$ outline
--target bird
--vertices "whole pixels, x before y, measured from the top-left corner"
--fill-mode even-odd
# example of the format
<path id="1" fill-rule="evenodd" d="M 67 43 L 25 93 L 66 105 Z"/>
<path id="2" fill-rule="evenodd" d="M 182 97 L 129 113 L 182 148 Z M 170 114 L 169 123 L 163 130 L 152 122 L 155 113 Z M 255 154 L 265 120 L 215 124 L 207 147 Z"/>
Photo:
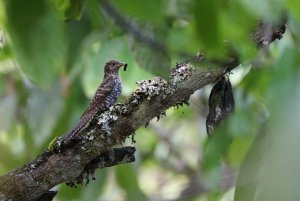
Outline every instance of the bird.
<path id="1" fill-rule="evenodd" d="M 104 71 L 104 77 L 102 82 L 97 89 L 88 107 L 82 115 L 78 122 L 76 123 L 74 127 L 67 132 L 60 140 L 62 146 L 65 146 L 69 144 L 74 140 L 75 140 L 78 134 L 93 118 L 96 114 L 107 109 L 115 103 L 121 94 L 122 88 L 122 84 L 118 73 L 120 68 L 123 67 L 125 72 L 127 68 L 127 63 L 121 62 L 114 60 L 110 60 L 105 64 Z"/>

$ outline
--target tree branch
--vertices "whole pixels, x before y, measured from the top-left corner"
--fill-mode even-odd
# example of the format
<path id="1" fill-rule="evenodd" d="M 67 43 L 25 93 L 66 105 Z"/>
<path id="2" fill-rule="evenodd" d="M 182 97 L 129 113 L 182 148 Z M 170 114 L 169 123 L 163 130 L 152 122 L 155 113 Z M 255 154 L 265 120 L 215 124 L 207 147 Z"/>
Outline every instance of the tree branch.
<path id="1" fill-rule="evenodd" d="M 71 182 L 70 184 L 82 183 L 85 177 L 88 179 L 90 174 L 97 168 L 102 168 L 134 161 L 134 148 L 125 148 L 127 151 L 111 148 L 115 145 L 121 144 L 128 137 L 134 134 L 136 129 L 146 124 L 152 119 L 161 115 L 170 107 L 177 107 L 187 102 L 191 94 L 195 91 L 210 83 L 214 82 L 226 73 L 228 69 L 232 69 L 236 66 L 237 62 L 212 63 L 206 60 L 203 55 L 199 55 L 192 60 L 180 63 L 172 70 L 169 83 L 158 77 L 151 80 L 145 80 L 138 83 L 138 87 L 132 95 L 122 103 L 117 104 L 106 111 L 98 115 L 93 119 L 88 127 L 81 131 L 81 137 L 74 142 L 73 146 L 68 147 L 61 152 L 47 151 L 28 164 L 18 168 L 5 175 L 0 178 L 0 200 L 42 200 L 41 196 L 48 194 L 53 195 L 49 190 L 60 183 L 67 182 Z M 53 150 L 51 145 L 50 150 Z"/>
<path id="2" fill-rule="evenodd" d="M 76 175 L 72 173 L 68 174 L 68 171 L 75 172 L 68 166 L 73 164 L 76 160 L 73 160 L 70 164 L 68 161 L 69 155 L 64 157 L 62 153 L 58 155 L 47 150 L 44 153 L 28 164 L 21 167 L 4 176 L 0 177 L 0 201 L 10 200 L 30 200 L 39 201 L 52 200 L 57 192 L 48 190 L 60 183 L 69 181 L 67 184 L 71 186 L 84 183 L 84 178 L 88 184 L 89 180 L 89 176 L 92 175 L 93 181 L 95 178 L 93 173 L 95 169 L 109 167 L 135 161 L 135 147 L 124 147 L 120 148 L 115 148 L 105 151 L 86 164 L 84 169 L 78 170 L 82 172 L 75 178 L 71 180 L 64 180 L 65 174 Z M 74 157 L 80 157 L 80 153 L 79 155 L 74 155 Z M 55 182 L 60 182 L 56 184 L 52 184 Z M 51 175 L 43 175 L 49 173 Z M 51 156 L 56 155 L 56 158 Z M 63 171 L 59 173 L 56 171 Z M 48 181 L 52 179 L 54 181 Z M 58 163 L 56 167 L 56 162 Z"/>
<path id="3" fill-rule="evenodd" d="M 87 128 L 81 132 L 81 138 L 72 146 L 60 153 L 46 151 L 32 162 L 17 169 L 4 176 L 0 177 L 0 200 L 10 199 L 15 200 L 35 200 L 41 196 L 50 189 L 63 182 L 73 182 L 78 180 L 82 173 L 95 158 L 107 151 L 113 146 L 121 143 L 135 131 L 139 127 L 144 125 L 153 118 L 160 115 L 168 108 L 182 104 L 187 101 L 190 95 L 196 90 L 214 81 L 224 74 L 223 68 L 200 68 L 196 71 L 191 63 L 181 63 L 173 70 L 171 82 L 169 84 L 165 81 L 157 77 L 152 80 L 147 80 L 139 83 L 139 87 L 124 103 L 118 104 L 96 117 Z"/>
<path id="4" fill-rule="evenodd" d="M 113 19 L 114 19 L 117 24 L 133 36 L 133 37 L 146 44 L 151 48 L 165 54 L 167 53 L 166 48 L 161 42 L 156 39 L 146 32 L 141 30 L 137 23 L 135 23 L 119 13 L 117 9 L 113 7 L 109 1 L 105 0 L 100 1 L 102 9 L 106 12 L 105 13 L 108 15 Z"/>

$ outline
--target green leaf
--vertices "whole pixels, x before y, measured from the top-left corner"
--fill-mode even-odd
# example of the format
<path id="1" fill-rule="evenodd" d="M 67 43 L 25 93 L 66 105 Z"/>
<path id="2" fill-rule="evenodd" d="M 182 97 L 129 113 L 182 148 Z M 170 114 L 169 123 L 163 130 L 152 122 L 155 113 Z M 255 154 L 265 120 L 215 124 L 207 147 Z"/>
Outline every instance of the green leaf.
<path id="1" fill-rule="evenodd" d="M 116 175 L 118 183 L 121 187 L 126 192 L 127 196 L 127 200 L 134 201 L 148 200 L 144 194 L 140 189 L 137 178 L 137 172 L 132 165 L 128 164 L 126 165 L 121 165 L 116 167 Z"/>
<path id="2" fill-rule="evenodd" d="M 208 172 L 214 169 L 219 167 L 221 164 L 222 158 L 225 156 L 230 144 L 232 140 L 232 138 L 228 136 L 226 130 L 224 131 L 225 125 L 224 127 L 224 124 L 220 126 L 214 131 L 212 136 L 207 142 L 204 146 L 203 154 L 202 167 L 204 171 Z"/>
<path id="3" fill-rule="evenodd" d="M 98 169 L 100 170 L 96 170 L 96 179 L 94 182 L 93 180 L 88 184 L 86 188 L 84 188 L 82 193 L 81 194 L 81 199 L 79 200 L 97 201 L 99 200 L 99 197 L 103 192 L 107 186 L 108 181 L 107 172 L 108 169 Z"/>
<path id="4" fill-rule="evenodd" d="M 298 23 L 300 20 L 300 13 L 299 13 L 297 8 L 299 8 L 300 6 L 300 1 L 296 0 L 287 0 L 286 3 L 286 5 L 291 13 L 298 19 Z"/>
<path id="5" fill-rule="evenodd" d="M 99 197 L 103 192 L 105 186 L 106 188 L 107 178 L 107 173 L 106 169 L 101 169 L 97 170 L 96 171 L 96 180 L 91 180 L 86 186 L 85 184 L 76 186 L 76 188 L 71 188 L 67 186 L 64 184 L 60 185 L 59 194 L 56 196 L 61 200 L 69 200 L 67 201 L 76 200 L 99 201 Z"/>
<path id="6" fill-rule="evenodd" d="M 12 149 L 12 143 L 9 143 L 10 141 L 4 143 L 0 141 L 1 152 L 0 157 L 0 174 L 2 175 L 6 173 L 17 166 L 20 165 L 20 161 L 24 162 L 23 161 L 19 159 L 22 158 L 21 152 L 20 154 L 19 151 L 17 156 L 16 153 L 13 152 L 16 151 Z M 20 145 L 19 143 L 18 145 Z M 1 171 L 2 170 L 4 171 Z"/>
<path id="7" fill-rule="evenodd" d="M 227 158 L 230 164 L 234 167 L 239 168 L 245 157 L 249 149 L 249 148 L 253 141 L 253 137 L 252 136 L 250 137 L 235 137 L 232 143 L 229 148 Z"/>
<path id="8" fill-rule="evenodd" d="M 10 128 L 11 124 L 15 121 L 13 121 L 16 109 L 17 104 L 17 100 L 15 94 L 12 94 L 7 96 L 2 99 L 0 99 L 0 123 L 1 121 L 0 127 L 0 131 L 6 131 Z"/>
<path id="9" fill-rule="evenodd" d="M 131 44 L 131 48 L 132 52 L 135 57 L 136 60 L 140 67 L 150 72 L 167 80 L 169 77 L 170 70 L 171 64 L 170 59 L 165 53 L 155 50 L 144 44 L 138 41 L 134 40 Z"/>
<path id="10" fill-rule="evenodd" d="M 80 185 L 75 188 L 72 188 L 68 186 L 65 185 L 67 184 L 61 184 L 59 187 L 59 193 L 57 195 L 58 200 L 63 200 L 74 201 L 78 200 L 78 199 L 84 191 L 85 190 L 87 189 L 82 186 L 80 186 Z"/>
<path id="11" fill-rule="evenodd" d="M 29 77 L 40 85 L 46 87 L 50 85 L 54 77 L 57 77 L 62 67 L 64 67 L 65 52 L 64 35 L 62 24 L 59 20 L 52 6 L 48 4 L 48 1 L 32 0 L 27 1 L 17 0 L 10 0 L 6 2 L 7 24 L 7 28 L 12 41 L 13 48 L 21 68 Z"/>
<path id="12" fill-rule="evenodd" d="M 144 1 L 136 0 L 129 0 L 131 1 L 123 0 L 114 0 L 109 2 L 111 2 L 111 3 L 126 15 L 130 16 L 131 17 L 137 18 L 141 20 L 151 22 L 157 24 L 161 23 L 164 20 L 163 15 L 164 10 L 163 5 L 163 1 L 159 0 Z"/>
<path id="13" fill-rule="evenodd" d="M 62 19 L 65 19 L 65 14 L 66 10 L 68 10 L 71 6 L 71 0 L 53 0 L 51 1 L 54 5 L 54 6 L 60 15 Z"/>
<path id="14" fill-rule="evenodd" d="M 65 13 L 66 19 L 75 19 L 79 20 L 80 19 L 84 8 L 85 0 L 71 0 L 70 5 L 70 6 L 66 11 Z"/>
<path id="15" fill-rule="evenodd" d="M 248 0 L 246 0 L 238 1 L 243 4 L 244 4 L 246 9 L 248 10 L 255 16 L 257 16 L 257 19 L 263 19 L 269 21 L 277 21 L 281 19 L 284 9 L 285 9 L 284 4 L 285 1 L 279 0 L 268 0 L 262 1 L 258 0 L 246 1 Z"/>
<path id="16" fill-rule="evenodd" d="M 169 51 L 176 54 L 179 53 L 187 53 L 191 55 L 193 55 L 197 52 L 199 51 L 199 38 L 194 34 L 194 30 L 195 28 L 193 23 L 188 23 L 183 25 L 177 26 L 175 26 L 169 29 L 169 31 L 168 36 L 166 40 L 168 47 Z"/>
<path id="17" fill-rule="evenodd" d="M 105 28 L 107 24 L 105 24 L 105 18 L 103 17 L 101 12 L 99 12 L 99 1 L 97 0 L 88 0 L 87 3 L 87 8 L 89 16 L 91 23 L 95 29 L 100 30 L 106 30 L 102 28 Z"/>
<path id="18" fill-rule="evenodd" d="M 194 8 L 194 15 L 195 21 L 196 33 L 195 33 L 201 41 L 204 46 L 205 47 L 209 49 L 215 48 L 219 46 L 222 42 L 220 37 L 219 36 L 220 29 L 219 20 L 219 16 L 220 8 L 219 10 L 220 2 L 216 0 L 202 0 L 200 1 L 196 1 Z"/>
<path id="19" fill-rule="evenodd" d="M 45 142 L 45 140 L 49 138 L 53 131 L 63 108 L 63 101 L 60 92 L 58 84 L 53 85 L 52 89 L 48 91 L 42 91 L 36 88 L 33 88 L 30 93 L 27 108 L 28 106 L 28 117 L 29 127 L 33 136 L 34 143 L 40 146 Z"/>
<path id="20" fill-rule="evenodd" d="M 281 100 L 276 103 L 272 108 L 271 113 L 272 115 L 268 123 L 259 135 L 258 135 L 249 151 L 240 171 L 235 194 L 235 201 L 250 201 L 254 200 L 261 201 L 288 200 L 286 201 L 300 200 L 300 195 L 297 187 L 300 185 L 300 178 L 298 172 L 300 165 L 298 158 L 299 148 L 299 132 L 300 128 L 298 119 L 300 110 L 299 104 L 300 96 L 300 90 L 296 87 L 300 83 L 291 80 L 289 85 L 290 87 L 289 91 L 283 88 L 278 91 L 286 90 L 281 94 Z M 282 83 L 283 86 L 287 83 Z"/>
<path id="21" fill-rule="evenodd" d="M 239 1 L 231 1 L 226 3 L 226 6 L 219 10 L 219 15 L 220 37 L 223 42 L 225 40 L 230 42 L 235 49 L 237 49 L 239 54 L 241 58 L 240 59 L 246 60 L 252 57 L 253 51 L 255 51 L 254 43 L 250 39 L 249 34 L 255 30 L 255 26 L 257 22 L 255 15 L 247 10 Z"/>
<path id="22" fill-rule="evenodd" d="M 88 38 L 90 33 L 92 32 L 92 28 L 90 23 L 86 17 L 82 17 L 80 21 L 72 20 L 68 21 L 66 24 L 66 38 L 68 46 L 67 53 L 68 51 L 67 58 L 67 68 L 71 70 L 71 71 L 75 71 L 78 69 L 74 69 L 74 66 L 78 60 L 77 58 L 80 58 L 82 52 L 80 51 L 82 46 L 83 46 L 83 41 L 87 38 Z"/>
<path id="23" fill-rule="evenodd" d="M 59 12 L 63 19 L 67 20 L 71 19 L 75 19 L 79 20 L 81 17 L 84 7 L 86 0 L 55 0 L 51 1 L 53 2 L 56 8 Z"/>
<path id="24" fill-rule="evenodd" d="M 300 127 L 299 120 L 300 108 L 299 103 L 300 99 L 299 78 L 299 50 L 290 47 L 282 50 L 282 55 L 273 64 L 275 68 L 272 74 L 272 80 L 269 84 L 269 93 L 270 99 L 269 103 L 270 117 L 258 134 L 245 159 L 240 169 L 235 192 L 235 201 L 253 201 L 251 200 L 264 201 L 285 200 L 287 201 L 300 200 L 300 195 L 298 186 L 300 185 L 300 173 L 299 175 L 300 163 L 298 159 L 300 150 L 299 147 L 299 133 Z"/>

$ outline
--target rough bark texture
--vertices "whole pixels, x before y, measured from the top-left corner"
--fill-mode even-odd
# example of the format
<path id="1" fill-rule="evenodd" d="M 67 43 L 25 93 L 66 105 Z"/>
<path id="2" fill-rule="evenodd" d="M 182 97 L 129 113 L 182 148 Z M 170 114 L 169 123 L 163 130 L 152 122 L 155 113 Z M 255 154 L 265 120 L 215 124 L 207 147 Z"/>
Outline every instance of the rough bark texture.
<path id="1" fill-rule="evenodd" d="M 136 129 L 147 124 L 150 120 L 163 114 L 167 108 L 181 105 L 187 101 L 192 93 L 197 90 L 210 83 L 214 82 L 226 73 L 228 69 L 231 69 L 238 65 L 238 59 L 221 64 L 211 63 L 205 59 L 201 54 L 191 61 L 187 61 L 176 65 L 171 74 L 171 78 L 168 83 L 160 78 L 138 82 L 138 88 L 129 98 L 122 103 L 116 105 L 94 118 L 89 126 L 82 131 L 79 138 L 75 141 L 73 145 L 59 152 L 55 147 L 58 144 L 51 144 L 50 149 L 46 151 L 40 156 L 28 164 L 18 168 L 5 175 L 0 178 L 0 200 L 12 200 L 16 201 L 27 200 L 51 200 L 56 193 L 48 190 L 61 183 L 68 182 L 71 184 L 82 183 L 84 178 L 89 178 L 89 176 L 95 169 L 134 161 L 134 148 L 126 148 L 122 151 L 111 148 L 115 145 L 118 145 L 133 134 Z M 272 29 L 280 38 L 282 33 L 282 27 L 280 30 Z M 263 44 L 264 38 L 257 40 L 257 42 Z M 266 42 L 272 42 L 272 40 Z"/>

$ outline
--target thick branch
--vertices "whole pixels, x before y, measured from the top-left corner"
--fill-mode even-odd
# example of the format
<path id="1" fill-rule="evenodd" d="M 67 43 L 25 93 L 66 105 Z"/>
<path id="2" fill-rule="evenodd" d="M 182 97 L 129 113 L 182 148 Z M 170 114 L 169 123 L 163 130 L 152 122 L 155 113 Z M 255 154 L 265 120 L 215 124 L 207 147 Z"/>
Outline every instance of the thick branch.
<path id="1" fill-rule="evenodd" d="M 4 200 L 9 198 L 13 200 L 35 200 L 53 187 L 61 183 L 69 181 L 76 181 L 91 161 L 114 145 L 121 143 L 135 131 L 139 127 L 144 125 L 153 118 L 163 113 L 166 109 L 179 104 L 188 99 L 191 94 L 196 90 L 216 80 L 223 74 L 224 70 L 219 68 L 219 69 L 200 68 L 199 70 L 192 70 L 190 63 L 185 63 L 178 66 L 177 71 L 174 71 L 173 80 L 174 83 L 168 84 L 164 81 L 158 78 L 154 79 L 148 86 L 148 81 L 141 83 L 137 91 L 122 104 L 116 106 L 98 116 L 91 124 L 91 125 L 82 132 L 82 139 L 71 147 L 65 150 L 61 153 L 47 152 L 29 164 L 19 168 L 0 178 L 0 198 Z M 117 119 L 113 122 L 110 122 L 111 119 Z M 101 125 L 97 124 L 101 121 Z"/>
<path id="2" fill-rule="evenodd" d="M 4 176 L 0 177 L 0 201 L 10 200 L 30 200 L 39 201 L 52 200 L 57 192 L 55 191 L 49 191 L 54 185 L 51 183 L 61 180 L 61 182 L 68 181 L 73 181 L 69 183 L 71 186 L 81 182 L 82 185 L 84 178 L 88 184 L 90 174 L 92 175 L 92 179 L 94 179 L 94 175 L 93 173 L 95 169 L 109 167 L 135 161 L 135 147 L 123 147 L 121 148 L 115 148 L 105 151 L 86 164 L 85 168 L 78 171 L 82 171 L 77 177 L 72 180 L 64 180 L 64 174 L 68 174 L 68 171 L 77 172 L 68 167 L 68 166 L 73 164 L 76 160 L 75 158 L 70 164 L 68 161 L 69 156 L 58 155 L 52 158 L 50 163 L 49 157 L 56 154 L 46 151 L 29 164 L 19 168 Z M 80 155 L 73 155 L 76 157 L 80 157 Z M 55 166 L 57 161 L 59 167 Z M 55 171 L 63 171 L 59 173 Z M 51 175 L 44 175 L 48 173 Z M 54 181 L 48 181 L 52 179 Z M 29 186 L 22 186 L 27 185 Z"/>

